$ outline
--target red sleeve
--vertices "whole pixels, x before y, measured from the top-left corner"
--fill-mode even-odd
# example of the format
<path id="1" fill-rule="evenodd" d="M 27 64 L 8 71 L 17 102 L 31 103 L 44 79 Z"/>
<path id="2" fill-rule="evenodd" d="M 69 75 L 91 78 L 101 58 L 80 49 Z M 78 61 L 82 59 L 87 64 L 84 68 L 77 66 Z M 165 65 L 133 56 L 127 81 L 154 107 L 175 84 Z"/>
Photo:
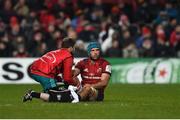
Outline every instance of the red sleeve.
<path id="1" fill-rule="evenodd" d="M 73 80 L 72 79 L 72 69 L 73 61 L 73 57 L 70 57 L 66 59 L 63 61 L 63 77 L 64 81 L 68 83 L 69 84 L 74 85 L 75 84 Z"/>
<path id="2" fill-rule="evenodd" d="M 108 62 L 104 61 L 103 65 L 103 69 L 102 73 L 107 73 L 111 75 L 111 66 Z"/>
<path id="3" fill-rule="evenodd" d="M 82 65 L 83 61 L 82 60 L 78 62 L 75 66 L 75 68 L 78 68 L 81 72 L 82 68 Z"/>

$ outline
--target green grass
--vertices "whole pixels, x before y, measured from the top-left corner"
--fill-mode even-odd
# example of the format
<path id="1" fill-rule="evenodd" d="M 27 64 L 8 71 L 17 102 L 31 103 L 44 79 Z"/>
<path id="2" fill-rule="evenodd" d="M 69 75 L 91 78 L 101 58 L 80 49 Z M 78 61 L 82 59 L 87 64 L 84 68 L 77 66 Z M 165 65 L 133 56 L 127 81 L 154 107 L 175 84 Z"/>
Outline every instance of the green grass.
<path id="1" fill-rule="evenodd" d="M 60 119 L 67 118 L 71 119 L 74 118 L 109 118 L 107 119 L 114 118 L 163 118 L 161 119 L 170 118 L 180 118 L 180 85 L 153 85 L 155 84 L 147 85 L 132 85 L 112 84 L 108 86 L 106 91 L 105 98 L 104 102 L 84 102 L 76 104 L 66 103 L 48 103 L 37 100 L 33 100 L 32 102 L 22 103 L 21 97 L 28 88 L 31 88 L 35 90 L 41 90 L 40 85 L 0 85 L 0 119 L 7 118 L 9 119 L 14 118 L 42 118 L 46 119 L 51 118 L 56 118 Z"/>

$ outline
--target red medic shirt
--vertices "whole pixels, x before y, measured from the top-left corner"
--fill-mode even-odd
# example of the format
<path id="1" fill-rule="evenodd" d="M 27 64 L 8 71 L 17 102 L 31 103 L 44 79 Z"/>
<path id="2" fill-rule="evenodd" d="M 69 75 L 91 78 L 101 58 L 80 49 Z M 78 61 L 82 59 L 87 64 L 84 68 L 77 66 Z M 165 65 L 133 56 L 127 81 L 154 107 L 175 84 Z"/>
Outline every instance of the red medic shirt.
<path id="1" fill-rule="evenodd" d="M 62 73 L 64 81 L 65 81 L 69 84 L 74 84 L 72 78 L 72 72 L 73 59 L 74 59 L 71 53 L 65 48 L 57 50 L 54 51 L 51 51 L 47 53 L 40 58 L 33 62 L 30 68 L 30 72 L 34 74 L 50 78 L 56 79 L 57 75 L 60 73 Z"/>

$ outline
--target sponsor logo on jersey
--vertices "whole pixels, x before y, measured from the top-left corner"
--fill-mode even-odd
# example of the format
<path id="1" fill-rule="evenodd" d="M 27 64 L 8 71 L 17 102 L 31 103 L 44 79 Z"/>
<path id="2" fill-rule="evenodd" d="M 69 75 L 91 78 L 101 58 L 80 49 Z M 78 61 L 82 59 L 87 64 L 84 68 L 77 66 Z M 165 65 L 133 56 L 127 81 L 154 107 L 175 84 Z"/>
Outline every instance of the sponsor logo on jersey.
<path id="1" fill-rule="evenodd" d="M 47 58 L 51 63 L 55 63 L 57 61 L 55 55 L 52 53 L 48 53 L 50 54 L 46 54 L 41 58 L 39 59 L 41 60 L 46 63 L 47 63 L 46 60 Z"/>
<path id="2" fill-rule="evenodd" d="M 88 72 L 88 68 L 86 68 L 82 71 L 87 72 Z"/>
<path id="3" fill-rule="evenodd" d="M 94 79 L 98 80 L 102 78 L 101 77 L 95 76 L 83 76 L 83 78 L 88 79 Z"/>
<path id="4" fill-rule="evenodd" d="M 94 76 L 96 74 L 92 73 L 89 73 L 90 76 Z"/>

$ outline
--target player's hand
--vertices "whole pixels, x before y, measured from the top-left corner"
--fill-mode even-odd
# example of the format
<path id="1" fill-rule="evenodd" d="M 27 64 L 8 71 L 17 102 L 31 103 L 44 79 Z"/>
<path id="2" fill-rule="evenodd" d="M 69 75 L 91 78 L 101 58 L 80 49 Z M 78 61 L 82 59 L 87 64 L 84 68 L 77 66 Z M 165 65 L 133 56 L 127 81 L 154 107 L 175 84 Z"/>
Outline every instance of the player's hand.
<path id="1" fill-rule="evenodd" d="M 54 78 L 58 81 L 56 82 L 62 82 L 63 80 L 61 76 L 57 76 Z"/>
<path id="2" fill-rule="evenodd" d="M 92 85 L 88 84 L 86 84 L 82 87 L 92 87 Z"/>
<path id="3" fill-rule="evenodd" d="M 75 84 L 75 86 L 79 86 L 81 84 L 78 78 L 77 77 L 73 77 L 73 80 Z"/>

